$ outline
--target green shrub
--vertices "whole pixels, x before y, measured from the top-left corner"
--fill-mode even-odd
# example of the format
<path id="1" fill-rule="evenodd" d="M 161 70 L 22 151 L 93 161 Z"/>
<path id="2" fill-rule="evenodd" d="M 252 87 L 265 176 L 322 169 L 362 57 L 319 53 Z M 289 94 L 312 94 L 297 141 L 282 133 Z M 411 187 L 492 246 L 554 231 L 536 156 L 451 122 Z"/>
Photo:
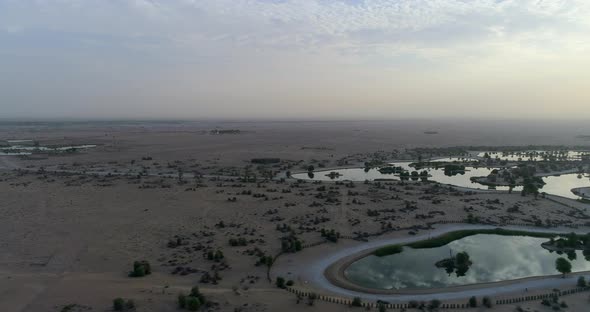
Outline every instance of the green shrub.
<path id="1" fill-rule="evenodd" d="M 113 301 L 113 310 L 118 311 L 124 311 L 125 309 L 125 304 L 124 299 L 120 298 L 115 298 Z"/>
<path id="2" fill-rule="evenodd" d="M 584 276 L 580 276 L 577 281 L 577 286 L 580 287 L 587 287 L 587 281 L 586 281 Z"/>
<path id="3" fill-rule="evenodd" d="M 356 307 L 362 307 L 362 302 L 360 297 L 354 297 L 353 302 L 352 300 L 351 306 Z"/>
<path id="4" fill-rule="evenodd" d="M 317 294 L 314 293 L 310 293 L 308 297 L 308 304 L 309 306 L 313 306 L 315 301 L 317 298 Z"/>
<path id="5" fill-rule="evenodd" d="M 195 297 L 200 300 L 198 301 L 202 304 L 204 304 L 206 301 L 204 296 L 200 291 L 198 286 L 193 286 L 195 287 L 192 287 L 190 295 L 191 297 Z"/>
<path id="6" fill-rule="evenodd" d="M 188 296 L 181 293 L 177 296 L 178 302 L 178 307 L 181 309 L 186 309 L 190 311 L 196 311 L 200 309 L 200 307 L 206 304 L 206 300 L 203 294 L 199 290 L 198 286 L 193 286 Z"/>
<path id="7" fill-rule="evenodd" d="M 382 257 L 403 252 L 403 247 L 406 246 L 417 249 L 437 248 L 446 245 L 451 242 L 462 238 L 479 234 L 488 234 L 510 236 L 525 236 L 545 238 L 551 238 L 559 235 L 552 233 L 532 232 L 513 230 L 509 230 L 498 228 L 493 229 L 463 230 L 450 232 L 434 238 L 429 239 L 406 244 L 407 245 L 391 245 L 382 247 L 375 250 L 373 254 L 378 257 Z"/>
<path id="8" fill-rule="evenodd" d="M 567 308 L 568 306 L 566 302 L 564 301 L 563 300 L 560 304 L 560 307 L 563 308 Z"/>
<path id="9" fill-rule="evenodd" d="M 469 302 L 469 306 L 472 307 L 477 307 L 477 300 L 475 296 L 471 296 L 473 297 L 470 297 Z"/>
<path id="10" fill-rule="evenodd" d="M 285 283 L 285 279 L 281 277 L 277 277 L 276 280 L 276 285 L 277 287 L 282 289 L 286 288 Z"/>
<path id="11" fill-rule="evenodd" d="M 374 255 L 378 257 L 382 257 L 400 253 L 403 251 L 403 246 L 399 245 L 388 245 L 390 246 L 385 246 L 377 249 L 376 251 L 375 249 Z"/>
<path id="12" fill-rule="evenodd" d="M 131 301 L 130 299 L 126 301 L 122 298 L 115 298 L 113 301 L 113 310 L 118 311 L 125 311 L 134 310 L 135 308 L 135 303 L 132 299 Z"/>
<path id="13" fill-rule="evenodd" d="M 186 308 L 186 303 L 187 299 L 185 295 L 181 293 L 181 294 L 178 295 L 178 306 L 181 310 L 182 309 Z"/>
<path id="14" fill-rule="evenodd" d="M 151 267 L 148 261 L 135 261 L 133 265 L 133 271 L 129 272 L 129 276 L 134 277 L 143 277 L 143 276 L 151 274 Z"/>
<path id="15" fill-rule="evenodd" d="M 200 309 L 201 304 L 200 300 L 196 297 L 193 296 L 189 296 L 186 300 L 186 306 L 189 311 L 196 311 Z"/>
<path id="16" fill-rule="evenodd" d="M 490 308 L 492 307 L 492 302 L 490 298 L 486 296 L 487 297 L 483 297 L 482 302 L 482 303 L 485 307 Z"/>
<path id="17" fill-rule="evenodd" d="M 294 285 L 294 281 L 293 280 L 289 280 L 286 282 L 286 286 L 290 286 L 289 287 Z"/>
<path id="18" fill-rule="evenodd" d="M 550 233 L 532 232 L 513 230 L 509 230 L 498 228 L 494 229 L 465 230 L 463 230 L 450 232 L 434 238 L 430 239 L 407 244 L 407 246 L 418 249 L 425 248 L 434 248 L 443 246 L 451 242 L 462 238 L 479 234 L 489 234 L 509 236 L 525 236 L 545 238 L 549 238 L 557 236 L 557 234 Z"/>
<path id="19" fill-rule="evenodd" d="M 441 301 L 437 299 L 434 299 L 430 301 L 429 305 L 429 309 L 432 310 L 439 308 L 441 304 Z"/>

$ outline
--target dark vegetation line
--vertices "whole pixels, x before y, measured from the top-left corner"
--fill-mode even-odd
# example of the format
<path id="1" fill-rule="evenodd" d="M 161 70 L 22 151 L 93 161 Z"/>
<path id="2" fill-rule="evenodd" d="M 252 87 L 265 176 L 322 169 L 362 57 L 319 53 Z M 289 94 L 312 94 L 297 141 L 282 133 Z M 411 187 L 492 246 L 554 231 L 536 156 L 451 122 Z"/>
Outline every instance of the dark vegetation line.
<path id="1" fill-rule="evenodd" d="M 410 247 L 416 249 L 434 248 L 446 245 L 453 241 L 461 239 L 465 237 L 481 234 L 487 234 L 509 236 L 526 236 L 544 238 L 550 238 L 559 236 L 561 234 L 542 232 L 532 232 L 516 230 L 509 230 L 498 228 L 493 229 L 484 229 L 464 230 L 460 230 L 446 233 L 437 237 L 406 244 L 400 244 L 384 246 L 374 251 L 374 255 L 380 257 L 401 253 L 404 246 Z"/>

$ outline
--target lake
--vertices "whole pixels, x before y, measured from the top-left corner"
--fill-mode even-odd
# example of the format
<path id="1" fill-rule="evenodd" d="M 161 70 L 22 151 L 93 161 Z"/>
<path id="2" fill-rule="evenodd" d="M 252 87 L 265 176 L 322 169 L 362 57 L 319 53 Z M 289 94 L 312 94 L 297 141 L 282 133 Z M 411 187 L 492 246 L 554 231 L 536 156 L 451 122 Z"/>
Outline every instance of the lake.
<path id="1" fill-rule="evenodd" d="M 483 234 L 479 234 L 459 239 L 439 248 L 421 249 L 413 249 L 406 246 L 401 253 L 383 257 L 367 256 L 351 264 L 344 272 L 346 278 L 355 284 L 363 287 L 379 289 L 415 289 L 434 288 L 510 280 L 529 277 L 559 274 L 555 267 L 555 260 L 559 257 L 568 257 L 542 248 L 541 244 L 549 239 L 521 236 L 507 236 Z M 469 254 L 472 264 L 464 276 L 458 276 L 454 273 L 448 274 L 444 268 L 435 267 L 436 262 L 449 257 L 451 251 L 454 254 L 464 251 Z M 572 260 L 572 272 L 586 271 L 590 269 L 590 262 L 585 259 L 582 251 L 576 251 L 576 260 Z"/>
<path id="2" fill-rule="evenodd" d="M 460 187 L 464 187 L 478 189 L 490 189 L 490 187 L 471 181 L 471 177 L 476 177 L 487 176 L 496 168 L 466 166 L 466 170 L 464 174 L 458 174 L 450 176 L 446 175 L 443 168 L 428 168 L 417 170 L 409 166 L 410 162 L 397 162 L 391 164 L 400 167 L 411 172 L 415 170 L 419 172 L 426 170 L 429 174 L 428 180 Z M 363 181 L 367 180 L 372 181 L 379 179 L 400 180 L 399 176 L 392 174 L 383 174 L 379 172 L 378 168 L 372 168 L 367 171 L 363 168 L 346 168 L 321 171 L 315 171 L 313 178 L 309 178 L 308 173 L 303 173 L 293 174 L 292 177 L 297 179 L 321 181 Z M 549 194 L 561 196 L 573 199 L 578 199 L 579 197 L 571 192 L 571 188 L 586 187 L 590 187 L 590 178 L 586 175 L 582 175 L 580 179 L 578 174 L 563 174 L 559 176 L 554 176 L 542 177 L 546 184 L 539 190 Z M 493 189 L 507 191 L 509 186 L 498 186 Z M 332 178 L 328 175 L 332 172 L 336 172 L 340 176 Z M 521 185 L 514 188 L 515 193 L 523 189 Z"/>

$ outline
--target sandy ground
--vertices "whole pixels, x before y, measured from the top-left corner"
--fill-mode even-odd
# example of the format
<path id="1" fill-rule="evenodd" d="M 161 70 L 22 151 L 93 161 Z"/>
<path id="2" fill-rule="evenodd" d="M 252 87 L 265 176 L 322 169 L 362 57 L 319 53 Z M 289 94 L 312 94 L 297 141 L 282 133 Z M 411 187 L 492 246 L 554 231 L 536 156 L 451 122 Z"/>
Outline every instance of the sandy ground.
<path id="1" fill-rule="evenodd" d="M 28 126 L 10 124 L 0 126 L 0 139 L 36 139 L 45 144 L 100 144 L 97 148 L 70 155 L 36 155 L 27 159 L 0 156 L 0 311 L 60 311 L 65 305 L 76 304 L 79 311 L 109 311 L 114 297 L 132 298 L 137 302 L 137 311 L 176 311 L 176 294 L 198 284 L 207 297 L 219 304 L 211 310 L 230 311 L 341 311 L 349 308 L 317 301 L 314 307 L 298 304 L 295 296 L 266 281 L 266 268 L 256 265 L 257 251 L 273 256 L 281 250 L 280 238 L 286 235 L 275 228 L 286 223 L 305 244 L 321 241 L 320 229 L 334 229 L 344 235 L 356 236 L 359 232 L 378 233 L 390 223 L 395 235 L 405 236 L 409 227 L 450 220 L 461 220 L 471 214 L 483 221 L 499 223 L 507 221 L 533 224 L 538 219 L 560 225 L 585 223 L 585 205 L 572 201 L 566 206 L 545 199 L 493 192 L 472 194 L 420 183 L 356 184 L 352 187 L 330 183 L 318 184 L 262 179 L 263 170 L 279 172 L 290 166 L 294 172 L 310 163 L 334 166 L 340 159 L 361 160 L 376 151 L 388 151 L 401 156 L 408 148 L 463 145 L 552 144 L 582 144 L 575 136 L 587 131 L 579 126 L 525 127 L 515 123 L 511 128 L 488 123 L 481 126 L 448 122 L 407 121 L 394 123 L 378 122 L 237 123 L 141 124 L 91 124 Z M 259 174 L 256 182 L 217 180 L 213 176 L 237 172 L 241 175 L 253 157 L 279 157 L 284 160 L 279 167 L 250 168 Z M 148 169 L 167 173 L 172 177 L 76 174 L 37 171 L 41 168 L 61 168 L 77 171 Z M 149 260 L 155 273 L 143 278 L 126 277 L 134 260 Z M 327 248 L 347 247 L 346 240 L 334 246 L 322 245 L 304 250 L 320 257 Z M 572 308 L 586 304 L 587 295 L 581 294 L 566 298 Z M 216 284 L 199 282 L 205 271 L 212 275 L 216 270 L 222 279 Z M 206 251 L 220 249 L 226 257 L 222 262 L 207 260 Z M 198 172 L 202 179 L 187 175 L 181 182 L 173 177 L 179 168 L 188 173 Z M 211 135 L 211 129 L 241 129 L 241 134 Z M 248 246 L 231 247 L 227 240 L 242 237 L 248 240 Z M 171 273 L 178 266 L 191 269 L 193 273 L 183 276 Z M 174 248 L 168 247 L 168 241 L 181 237 L 184 245 Z M 512 311 L 514 306 L 496 307 L 497 311 Z M 368 216 L 368 209 L 381 211 L 379 216 Z M 508 213 L 506 209 L 519 205 L 518 213 Z M 530 308 L 542 310 L 538 303 L 530 303 Z M 439 135 L 423 134 L 435 128 Z M 14 168 L 30 168 L 15 172 Z"/>

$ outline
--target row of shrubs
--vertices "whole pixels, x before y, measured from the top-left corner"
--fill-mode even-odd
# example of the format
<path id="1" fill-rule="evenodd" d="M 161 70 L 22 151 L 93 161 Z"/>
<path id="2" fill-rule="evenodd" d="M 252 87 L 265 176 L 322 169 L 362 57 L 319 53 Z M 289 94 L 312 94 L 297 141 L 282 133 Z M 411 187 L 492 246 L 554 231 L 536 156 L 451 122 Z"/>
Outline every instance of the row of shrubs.
<path id="1" fill-rule="evenodd" d="M 482 305 L 488 308 L 491 308 L 492 306 L 492 299 L 486 296 L 482 298 Z M 473 296 L 471 298 L 470 296 L 469 303 L 468 301 L 470 307 L 477 307 L 478 305 L 477 297 Z"/>
<path id="2" fill-rule="evenodd" d="M 462 230 L 450 232 L 434 238 L 429 239 L 406 244 L 405 246 L 417 249 L 435 248 L 443 246 L 449 243 L 462 238 L 479 234 L 491 234 L 509 236 L 525 236 L 545 238 L 551 238 L 558 235 L 553 233 L 532 232 L 513 230 L 509 230 L 498 228 L 495 229 Z M 374 252 L 375 255 L 380 257 L 400 253 L 402 250 L 402 245 L 388 245 L 390 246 L 385 246 L 378 249 Z"/>

